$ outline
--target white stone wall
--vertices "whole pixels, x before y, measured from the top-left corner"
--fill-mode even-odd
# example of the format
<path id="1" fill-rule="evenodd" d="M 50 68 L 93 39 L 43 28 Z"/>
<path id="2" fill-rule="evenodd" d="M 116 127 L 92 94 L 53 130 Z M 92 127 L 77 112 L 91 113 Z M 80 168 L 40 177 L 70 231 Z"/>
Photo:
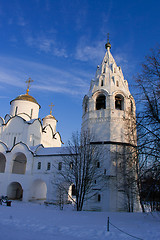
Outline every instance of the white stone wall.
<path id="1" fill-rule="evenodd" d="M 24 113 L 30 117 L 30 119 L 37 119 L 39 114 L 39 105 L 33 102 L 22 100 L 15 100 L 11 102 L 10 115 L 13 116 L 23 114 L 22 116 L 26 119 Z M 16 109 L 17 107 L 17 111 Z"/>
<path id="2" fill-rule="evenodd" d="M 39 157 L 34 155 L 28 148 L 25 144 L 17 144 L 12 150 L 8 152 L 7 148 L 2 142 L 0 145 L 0 152 L 5 156 L 6 160 L 5 172 L 0 174 L 0 196 L 6 196 L 8 192 L 8 187 L 13 183 L 17 183 L 21 185 L 23 190 L 23 201 L 45 200 L 43 198 L 48 201 L 57 201 L 57 194 L 56 196 L 57 186 L 56 187 L 57 176 L 58 162 L 62 160 L 61 156 L 45 156 Z M 26 170 L 24 174 L 16 174 L 12 173 L 15 156 L 16 158 L 17 154 L 24 154 L 27 160 L 26 165 Z M 50 163 L 51 168 L 47 171 L 48 163 Z M 38 163 L 41 162 L 41 167 L 42 168 L 38 169 Z"/>

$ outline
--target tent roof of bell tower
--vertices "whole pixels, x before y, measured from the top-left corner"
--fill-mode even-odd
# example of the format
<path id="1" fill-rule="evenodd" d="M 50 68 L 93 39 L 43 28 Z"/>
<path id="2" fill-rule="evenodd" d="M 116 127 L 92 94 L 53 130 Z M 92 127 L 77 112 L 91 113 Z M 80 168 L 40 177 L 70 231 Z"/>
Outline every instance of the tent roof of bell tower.
<path id="1" fill-rule="evenodd" d="M 111 47 L 111 45 L 109 39 L 109 34 L 108 37 L 107 42 L 105 45 L 106 50 L 105 53 L 104 57 L 102 60 L 101 64 L 97 66 L 97 69 L 95 74 L 95 78 L 91 80 L 90 88 L 88 94 L 89 97 L 93 97 L 91 96 L 98 90 L 105 89 L 109 94 L 113 94 L 114 91 L 121 90 L 126 93 L 126 95 L 130 94 L 128 87 L 127 79 L 126 81 L 124 78 L 124 76 L 121 67 L 117 66 L 117 64 L 115 60 L 110 51 Z"/>

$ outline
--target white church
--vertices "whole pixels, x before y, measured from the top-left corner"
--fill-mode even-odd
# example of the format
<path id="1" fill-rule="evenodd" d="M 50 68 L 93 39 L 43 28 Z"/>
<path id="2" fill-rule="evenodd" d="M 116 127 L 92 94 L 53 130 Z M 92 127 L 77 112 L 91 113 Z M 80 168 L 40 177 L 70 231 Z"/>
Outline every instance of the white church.
<path id="1" fill-rule="evenodd" d="M 40 106 L 36 99 L 29 94 L 29 85 L 32 79 L 29 79 L 28 86 L 26 94 L 20 95 L 10 102 L 10 112 L 4 118 L 0 117 L 0 196 L 8 196 L 9 199 L 18 199 L 24 201 L 37 201 L 42 200 L 48 202 L 58 203 L 57 185 L 54 184 L 59 176 L 57 172 L 63 168 L 63 156 L 67 157 L 69 154 L 66 148 L 62 146 L 61 135 L 56 130 L 57 121 L 52 112 L 41 120 L 39 117 Z M 122 186 L 118 186 L 121 180 L 121 174 L 119 170 L 122 166 L 122 162 L 120 157 L 121 153 L 131 146 L 136 146 L 136 129 L 134 133 L 131 125 L 135 118 L 135 102 L 128 88 L 128 82 L 124 78 L 121 68 L 118 67 L 110 51 L 111 45 L 108 40 L 106 46 L 106 52 L 101 64 L 97 66 L 95 77 L 91 82 L 88 94 L 84 96 L 83 103 L 82 130 L 88 130 L 94 133 L 94 141 L 91 143 L 103 147 L 104 156 L 98 167 L 104 176 L 105 188 L 97 194 L 85 204 L 84 209 L 88 210 L 107 211 L 125 211 L 127 200 Z M 132 198 L 134 210 L 138 210 L 138 196 L 136 192 Z M 72 190 L 70 185 L 68 190 L 72 195 Z M 98 188 L 96 181 L 95 188 Z M 132 168 L 135 163 L 131 163 Z"/>

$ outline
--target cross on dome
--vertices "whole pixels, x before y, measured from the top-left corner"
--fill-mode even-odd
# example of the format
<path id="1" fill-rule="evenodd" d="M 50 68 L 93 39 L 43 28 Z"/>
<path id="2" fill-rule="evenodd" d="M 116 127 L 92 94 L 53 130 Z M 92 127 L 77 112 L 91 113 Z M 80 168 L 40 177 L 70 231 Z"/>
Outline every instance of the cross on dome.
<path id="1" fill-rule="evenodd" d="M 107 42 L 109 42 L 109 33 L 107 33 Z"/>
<path id="2" fill-rule="evenodd" d="M 53 106 L 56 106 L 52 104 L 54 103 L 52 103 L 49 105 L 50 109 L 50 115 L 52 115 L 52 110 Z"/>
<path id="3" fill-rule="evenodd" d="M 111 49 L 111 45 L 109 41 L 109 33 L 107 33 L 107 43 L 105 44 L 105 48 L 108 49 L 108 48 Z"/>
<path id="4" fill-rule="evenodd" d="M 28 83 L 26 93 L 28 95 L 29 90 L 31 82 L 34 82 L 34 80 L 33 80 L 29 77 L 30 78 L 26 81 L 24 82 L 27 83 Z"/>

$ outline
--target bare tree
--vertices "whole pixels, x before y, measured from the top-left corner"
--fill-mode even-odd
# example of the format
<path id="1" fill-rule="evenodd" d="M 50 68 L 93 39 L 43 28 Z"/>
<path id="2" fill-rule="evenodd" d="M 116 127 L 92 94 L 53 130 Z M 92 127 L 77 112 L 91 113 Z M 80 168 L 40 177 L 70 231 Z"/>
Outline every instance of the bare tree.
<path id="1" fill-rule="evenodd" d="M 58 199 L 58 200 L 57 204 L 59 205 L 60 210 L 63 210 L 64 205 L 65 201 L 64 203 L 65 199 L 65 191 L 63 190 L 65 190 L 63 185 L 61 184 L 57 184 L 57 193 L 58 197 L 57 195 Z"/>
<path id="2" fill-rule="evenodd" d="M 159 165 L 158 168 L 156 165 L 152 164 L 152 167 L 148 166 L 148 172 L 146 167 L 145 171 L 145 175 L 144 173 L 143 176 L 141 180 L 142 184 L 141 185 L 141 197 L 146 205 L 149 207 L 151 211 L 156 211 L 154 210 L 160 211 L 160 169 Z"/>
<path id="3" fill-rule="evenodd" d="M 71 200 L 75 202 L 77 211 L 81 211 L 83 207 L 85 201 L 97 194 L 98 189 L 97 191 L 93 190 L 93 186 L 95 185 L 95 181 L 98 181 L 103 178 L 99 171 L 98 165 L 101 157 L 101 152 L 99 147 L 90 144 L 92 140 L 91 134 L 87 131 L 80 134 L 75 132 L 72 136 L 72 140 L 68 144 L 68 151 L 70 156 L 66 157 L 63 157 L 63 169 L 59 173 L 64 182 L 65 182 L 64 191 L 68 192 L 69 186 L 72 186 L 72 192 L 68 193 Z"/>
<path id="4" fill-rule="evenodd" d="M 139 177 L 141 180 L 141 198 L 145 201 L 149 201 L 149 197 L 151 200 L 151 196 L 154 196 L 153 192 L 155 191 L 157 192 L 160 188 L 160 184 L 158 187 L 160 176 L 159 170 L 160 168 L 160 48 L 158 47 L 151 50 L 150 55 L 145 58 L 145 62 L 142 65 L 142 69 L 140 74 L 138 74 L 136 79 L 140 92 L 138 93 L 140 102 L 138 106 L 137 120 L 138 140 L 138 149 L 140 162 L 140 166 Z M 149 189 L 146 184 L 151 184 Z M 154 194 L 157 196 L 157 193 Z"/>
<path id="5" fill-rule="evenodd" d="M 138 117 L 138 128 L 140 136 L 139 137 L 140 142 L 142 147 L 140 150 L 151 155 L 152 156 L 158 156 L 157 160 L 159 160 L 160 143 L 160 50 L 159 48 L 151 51 L 151 55 L 146 57 L 146 60 L 144 64 L 142 64 L 142 70 L 141 74 L 138 74 L 137 78 L 137 82 L 139 87 L 141 91 L 139 94 L 141 96 L 140 101 L 141 99 L 141 106 L 139 110 Z"/>
<path id="6" fill-rule="evenodd" d="M 131 104 L 128 108 L 124 118 L 125 122 L 123 135 L 125 136 L 125 141 L 119 147 L 118 145 L 116 150 L 117 168 L 117 185 L 118 191 L 120 191 L 123 193 L 121 194 L 124 199 L 125 207 L 125 209 L 131 212 L 138 208 L 139 204 L 139 184 L 138 177 L 139 167 L 139 163 L 137 147 L 137 137 L 136 122 L 135 111 L 133 111 L 133 105 Z M 133 99 L 132 97 L 132 101 L 134 101 Z"/>

